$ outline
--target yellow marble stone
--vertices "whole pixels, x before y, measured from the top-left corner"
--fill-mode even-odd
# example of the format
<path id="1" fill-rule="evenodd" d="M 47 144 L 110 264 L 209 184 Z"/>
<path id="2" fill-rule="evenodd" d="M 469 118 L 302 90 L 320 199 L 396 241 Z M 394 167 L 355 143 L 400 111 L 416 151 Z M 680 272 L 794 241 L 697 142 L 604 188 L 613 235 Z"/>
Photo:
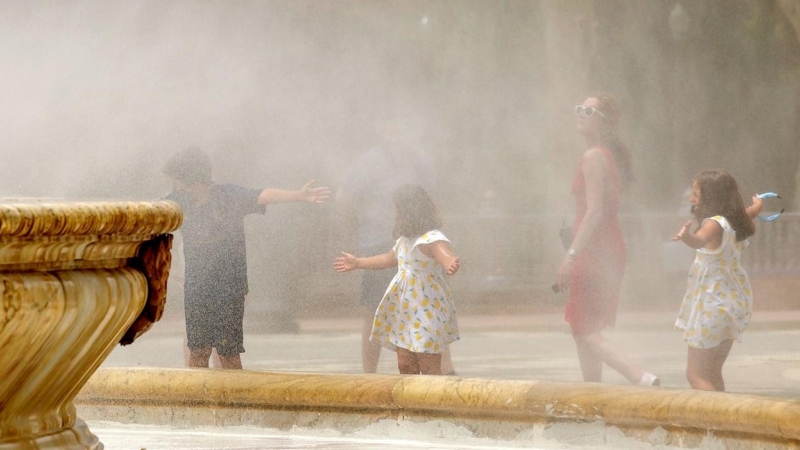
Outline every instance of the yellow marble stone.
<path id="1" fill-rule="evenodd" d="M 286 428 L 293 426 L 322 426 L 351 430 L 385 418 L 408 420 L 446 420 L 470 428 L 478 435 L 511 439 L 534 424 L 598 422 L 621 429 L 631 436 L 645 439 L 659 427 L 667 431 L 669 444 L 690 447 L 697 446 L 705 435 L 710 434 L 727 446 L 734 445 L 738 448 L 771 449 L 798 448 L 800 444 L 800 401 L 734 394 L 584 383 L 497 380 L 423 376 L 324 374 L 143 368 L 99 369 L 76 398 L 79 408 L 92 418 L 160 424 L 241 425 Z"/>
<path id="2" fill-rule="evenodd" d="M 158 320 L 165 300 L 171 233 L 180 226 L 182 218 L 179 206 L 172 202 L 24 203 L 0 203 L 0 365 L 4 370 L 0 383 L 0 450 L 21 449 L 99 449 L 103 446 L 77 417 L 72 399 L 117 344 L 131 342 Z"/>
<path id="3" fill-rule="evenodd" d="M 99 370 L 81 392 L 81 400 L 117 404 L 135 404 L 139 402 L 193 406 L 256 407 L 284 407 L 301 408 L 305 407 L 370 409 L 375 408 L 393 408 L 392 390 L 402 377 L 396 376 L 367 375 L 357 378 L 343 374 L 318 374 L 272 373 L 266 378 L 262 372 L 183 369 L 130 368 Z"/>

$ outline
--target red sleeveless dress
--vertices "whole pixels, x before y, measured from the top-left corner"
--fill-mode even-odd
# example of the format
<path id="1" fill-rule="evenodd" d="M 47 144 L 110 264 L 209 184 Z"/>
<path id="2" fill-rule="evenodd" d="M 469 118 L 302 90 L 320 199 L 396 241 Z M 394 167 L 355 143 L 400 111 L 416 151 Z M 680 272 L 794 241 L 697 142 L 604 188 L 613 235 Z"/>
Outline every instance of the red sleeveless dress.
<path id="1" fill-rule="evenodd" d="M 610 151 L 603 147 L 599 147 L 606 158 L 610 170 L 605 180 L 602 217 L 589 242 L 576 256 L 570 280 L 568 299 L 566 307 L 565 320 L 570 324 L 573 335 L 585 335 L 600 331 L 607 326 L 613 326 L 616 319 L 618 298 L 626 264 L 626 251 L 618 220 L 620 189 L 621 184 L 616 163 Z M 586 194 L 586 185 L 582 170 L 582 159 L 572 185 L 572 192 L 576 198 L 576 217 L 572 231 L 577 232 L 587 211 Z"/>

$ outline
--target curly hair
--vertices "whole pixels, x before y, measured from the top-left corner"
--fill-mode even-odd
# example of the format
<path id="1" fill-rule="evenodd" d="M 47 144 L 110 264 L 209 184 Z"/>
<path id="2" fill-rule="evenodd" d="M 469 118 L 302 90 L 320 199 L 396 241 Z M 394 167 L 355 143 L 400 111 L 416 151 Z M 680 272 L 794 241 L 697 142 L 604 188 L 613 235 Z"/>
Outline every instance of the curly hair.
<path id="1" fill-rule="evenodd" d="M 588 97 L 597 99 L 599 104 L 598 110 L 604 115 L 604 128 L 603 143 L 608 146 L 619 168 L 620 178 L 622 187 L 626 188 L 635 181 L 635 176 L 633 170 L 632 158 L 630 149 L 621 140 L 619 136 L 618 131 L 622 113 L 619 103 L 614 96 L 608 93 L 599 92 L 593 94 Z"/>
<path id="2" fill-rule="evenodd" d="M 212 172 L 211 161 L 207 154 L 197 147 L 188 147 L 174 155 L 170 158 L 163 168 L 162 173 L 185 184 L 190 185 L 198 183 L 203 184 L 212 184 Z"/>
<path id="3" fill-rule="evenodd" d="M 707 218 L 719 215 L 726 218 L 736 232 L 736 240 L 741 241 L 755 234 L 755 225 L 747 213 L 739 187 L 734 177 L 725 170 L 718 169 L 716 170 L 708 170 L 701 172 L 694 177 L 694 182 L 698 185 L 700 193 L 699 203 L 694 210 L 694 215 L 700 225 Z"/>
<path id="4" fill-rule="evenodd" d="M 400 187 L 394 191 L 392 198 L 396 211 L 396 218 L 393 233 L 395 240 L 401 236 L 412 238 L 419 236 L 429 231 L 439 228 L 443 225 L 433 201 L 422 186 L 406 184 Z"/>

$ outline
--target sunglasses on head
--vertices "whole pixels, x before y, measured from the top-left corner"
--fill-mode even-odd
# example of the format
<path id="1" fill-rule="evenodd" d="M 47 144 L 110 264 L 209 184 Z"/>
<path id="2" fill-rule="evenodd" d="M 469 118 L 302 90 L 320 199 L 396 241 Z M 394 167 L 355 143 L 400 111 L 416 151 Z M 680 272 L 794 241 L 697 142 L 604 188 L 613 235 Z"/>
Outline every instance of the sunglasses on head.
<path id="1" fill-rule="evenodd" d="M 587 117 L 591 117 L 596 113 L 605 119 L 605 115 L 599 110 L 595 108 L 591 107 L 585 107 L 581 105 L 575 106 L 575 115 L 583 115 Z"/>

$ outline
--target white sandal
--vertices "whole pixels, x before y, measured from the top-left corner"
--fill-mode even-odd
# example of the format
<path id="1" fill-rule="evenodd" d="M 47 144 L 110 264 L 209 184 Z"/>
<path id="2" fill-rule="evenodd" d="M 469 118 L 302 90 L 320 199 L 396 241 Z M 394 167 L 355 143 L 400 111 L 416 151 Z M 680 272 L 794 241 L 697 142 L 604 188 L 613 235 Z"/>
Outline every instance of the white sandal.
<path id="1" fill-rule="evenodd" d="M 641 386 L 660 386 L 661 381 L 659 377 L 651 373 L 645 372 L 642 377 L 638 384 Z"/>

